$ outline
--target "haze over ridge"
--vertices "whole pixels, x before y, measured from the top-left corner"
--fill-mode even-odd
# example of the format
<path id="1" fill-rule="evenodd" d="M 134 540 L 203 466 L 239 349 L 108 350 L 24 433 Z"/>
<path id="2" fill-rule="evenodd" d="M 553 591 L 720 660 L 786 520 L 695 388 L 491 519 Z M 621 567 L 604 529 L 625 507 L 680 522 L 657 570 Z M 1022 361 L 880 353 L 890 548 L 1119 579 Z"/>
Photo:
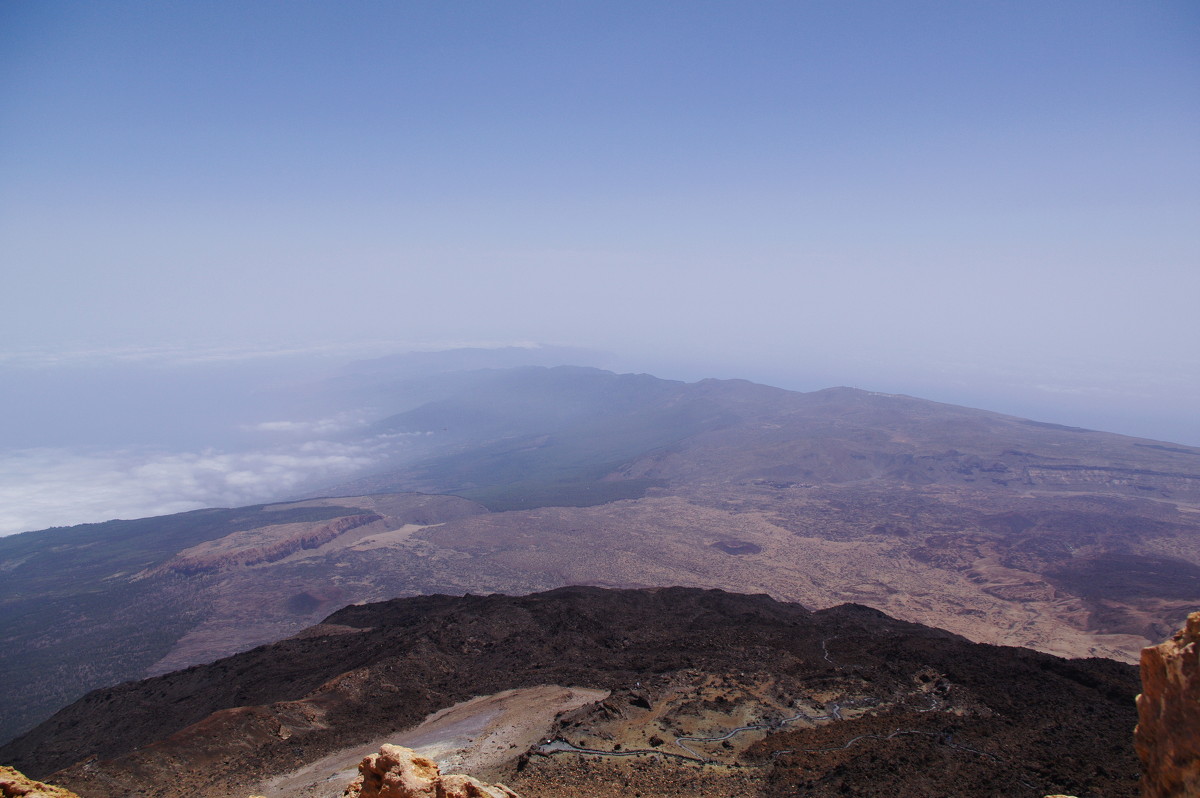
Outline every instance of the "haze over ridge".
<path id="1" fill-rule="evenodd" d="M 249 357 L 257 349 L 335 353 L 363 341 L 403 343 L 543 341 L 620 353 L 608 367 L 680 379 L 741 378 L 801 390 L 850 385 L 1185 443 L 1200 443 L 1196 314 L 1200 156 L 1197 145 L 1200 20 L 1189 3 L 846 4 L 831 2 L 646 7 L 639 3 L 428 6 L 212 3 L 197 7 L 120 0 L 110 3 L 5 4 L 0 10 L 0 229 L 0 339 L 6 352 L 38 352 L 51 359 L 79 351 Z M 19 382 L 23 358 L 0 357 L 0 375 Z"/>
<path id="2" fill-rule="evenodd" d="M 164 514 L 210 506 L 235 506 L 294 497 L 362 471 L 385 458 L 399 456 L 418 436 L 435 434 L 433 430 L 362 437 L 371 423 L 406 406 L 406 397 L 337 395 L 333 385 L 358 371 L 377 372 L 374 379 L 413 380 L 429 369 L 440 371 L 526 364 L 559 365 L 565 362 L 617 366 L 630 361 L 610 353 L 531 344 L 445 349 L 430 345 L 406 354 L 393 354 L 384 342 L 342 349 L 333 344 L 314 350 L 260 350 L 250 347 L 205 350 L 143 349 L 80 353 L 58 352 L 51 363 L 26 352 L 26 364 L 16 368 L 0 426 L 9 445 L 0 450 L 0 534 L 61 525 Z M 1049 416 L 1037 419 L 1090 427 L 1086 412 Z M 347 354 L 388 353 L 375 360 L 347 360 Z M 802 391 L 830 387 L 809 384 Z"/>

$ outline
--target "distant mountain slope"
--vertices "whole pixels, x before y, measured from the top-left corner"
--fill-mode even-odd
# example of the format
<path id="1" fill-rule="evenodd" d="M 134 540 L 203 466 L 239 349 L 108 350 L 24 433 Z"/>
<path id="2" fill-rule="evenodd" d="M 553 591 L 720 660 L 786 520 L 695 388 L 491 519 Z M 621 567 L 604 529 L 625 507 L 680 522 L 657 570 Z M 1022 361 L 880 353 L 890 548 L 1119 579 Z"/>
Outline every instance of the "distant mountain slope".
<path id="1" fill-rule="evenodd" d="M 905 617 L 956 629 L 976 639 L 1025 644 L 1060 653 L 1096 653 L 1133 660 L 1139 647 L 1171 631 L 1200 597 L 1200 450 L 910 398 L 839 387 L 805 394 L 734 380 L 707 380 L 689 385 L 583 369 L 527 369 L 489 374 L 469 400 L 494 407 L 488 431 L 458 448 L 348 487 L 445 491 L 475 498 L 497 510 L 599 504 L 605 499 L 646 497 L 638 507 L 580 512 L 578 525 L 601 533 L 596 540 L 541 538 L 526 567 L 529 588 L 549 587 L 568 573 L 604 584 L 651 584 L 665 576 L 734 588 L 740 584 L 713 577 L 699 555 L 671 560 L 655 575 L 642 551 L 634 561 L 616 555 L 628 542 L 610 537 L 605 525 L 661 516 L 655 507 L 669 496 L 684 501 L 697 539 L 751 520 L 806 540 L 840 540 L 857 547 L 858 553 L 779 549 L 758 558 L 753 585 L 818 605 L 849 599 L 869 602 Z M 515 544 L 508 530 L 539 525 L 534 516 L 477 518 L 469 538 L 431 532 L 440 542 L 468 540 L 466 550 L 492 556 L 491 574 L 522 567 L 509 554 L 502 565 L 493 554 Z M 811 588 L 779 579 L 799 557 L 815 556 L 872 577 L 836 585 L 833 573 Z M 476 413 L 469 402 L 458 417 L 447 404 L 438 407 L 442 424 L 469 423 Z M 551 414 L 541 410 L 552 396 L 588 412 Z M 600 406 L 568 402 L 579 395 L 595 397 Z M 387 422 L 409 425 L 423 410 Z M 905 575 L 933 569 L 925 578 L 907 579 Z M 1090 646 L 1076 632 L 1097 636 Z M 747 541 L 761 549 L 768 540 Z"/>
<path id="2" fill-rule="evenodd" d="M 193 514 L 0 538 L 0 567 L 13 576 L 0 595 L 0 669 L 4 728 L 14 734 L 90 687 L 191 665 L 279 638 L 345 603 L 424 593 L 531 592 L 579 582 L 620 588 L 675 584 L 760 592 L 819 608 L 854 601 L 984 642 L 1028 646 L 1059 655 L 1135 659 L 1139 648 L 1171 632 L 1200 598 L 1200 449 L 1048 424 L 912 398 L 841 388 L 802 394 L 732 379 L 685 383 L 583 368 L 522 367 L 439 375 L 426 400 L 381 421 L 370 435 L 424 432 L 421 455 L 328 491 L 350 497 L 228 512 L 229 524 L 193 527 L 210 516 Z M 387 491 L 455 493 L 459 498 L 381 497 Z M 413 517 L 409 503 L 438 509 Z M 280 508 L 318 514 L 284 518 Z"/>
<path id="3" fill-rule="evenodd" d="M 916 485 L 939 484 L 970 485 L 985 491 L 1007 486 L 1022 489 L 1090 492 L 1200 502 L 1200 450 L 1014 417 L 908 397 L 840 387 L 802 394 L 736 380 L 707 380 L 690 384 L 574 367 L 528 368 L 474 372 L 469 388 L 378 422 L 376 432 L 429 432 L 442 441 L 426 459 L 339 486 L 339 492 L 412 491 L 496 494 L 512 484 L 514 494 L 538 484 L 578 485 L 634 479 L 670 480 L 672 484 L 762 478 L 842 483 L 863 481 Z"/>
<path id="4" fill-rule="evenodd" d="M 571 367 L 531 368 L 476 372 L 470 389 L 379 421 L 372 430 L 378 434 L 432 433 L 432 456 L 337 487 L 333 492 L 408 490 L 455 493 L 483 501 L 495 510 L 538 505 L 530 496 L 540 496 L 552 504 L 593 504 L 613 499 L 638 497 L 657 481 L 640 479 L 604 480 L 614 469 L 641 455 L 734 420 L 723 409 L 710 403 L 689 401 L 686 383 L 658 379 L 648 375 L 618 375 L 596 369 Z"/>
<path id="5" fill-rule="evenodd" d="M 385 739 L 437 709 L 473 696 L 548 683 L 606 689 L 610 698 L 561 717 L 545 734 L 591 750 L 652 754 L 617 757 L 511 750 L 497 775 L 525 796 L 627 794 L 626 788 L 648 796 L 786 794 L 802 786 L 811 795 L 862 794 L 865 788 L 895 796 L 1070 793 L 1134 796 L 1138 773 L 1131 737 L 1137 681 L 1134 668 L 1103 660 L 1069 662 L 1026 650 L 983 646 L 851 604 L 815 613 L 767 598 L 679 588 L 621 592 L 575 587 L 524 597 L 427 596 L 345 608 L 306 634 L 208 665 L 92 693 L 0 752 L 0 758 L 87 796 L 229 796 L 265 789 L 269 778 L 351 746 Z M 735 731 L 748 723 L 775 725 L 775 731 Z M 311 795 L 335 794 L 343 786 L 333 782 Z"/>
<path id="6" fill-rule="evenodd" d="M 369 596 L 373 579 L 369 570 L 357 576 L 357 589 L 347 592 L 330 583 L 323 573 L 316 580 L 303 574 L 305 561 L 405 525 L 428 525 L 485 511 L 478 505 L 456 497 L 394 496 L 204 510 L 154 518 L 52 529 L 0 538 L 0 701 L 0 726 L 10 738 L 92 688 L 141 677 L 164 661 L 169 670 L 239 650 L 294 632 L 344 603 Z"/>

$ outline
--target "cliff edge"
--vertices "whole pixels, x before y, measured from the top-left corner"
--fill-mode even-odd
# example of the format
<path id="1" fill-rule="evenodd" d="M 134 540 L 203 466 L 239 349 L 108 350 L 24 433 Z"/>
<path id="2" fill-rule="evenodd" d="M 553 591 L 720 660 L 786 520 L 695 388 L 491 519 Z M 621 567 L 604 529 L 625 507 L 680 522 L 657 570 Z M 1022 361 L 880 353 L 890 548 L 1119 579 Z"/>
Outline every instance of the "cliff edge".
<path id="1" fill-rule="evenodd" d="M 1143 766 L 1142 793 L 1145 798 L 1194 798 L 1200 795 L 1200 612 L 1193 612 L 1188 617 L 1184 627 L 1166 642 L 1142 650 L 1140 664 L 1143 692 L 1137 698 L 1138 724 L 1135 730 L 1135 748 Z"/>

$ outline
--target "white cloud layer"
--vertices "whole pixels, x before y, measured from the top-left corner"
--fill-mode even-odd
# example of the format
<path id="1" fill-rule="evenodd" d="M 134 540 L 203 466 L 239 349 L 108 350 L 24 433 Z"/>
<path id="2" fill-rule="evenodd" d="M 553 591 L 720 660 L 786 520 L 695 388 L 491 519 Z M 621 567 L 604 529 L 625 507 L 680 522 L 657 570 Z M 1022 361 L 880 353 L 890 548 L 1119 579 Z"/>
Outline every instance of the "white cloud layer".
<path id="1" fill-rule="evenodd" d="M 143 449 L 123 449 L 82 453 L 61 449 L 47 448 L 0 451 L 0 535 L 55 526 L 160 515 L 213 506 L 238 506 L 282 498 L 317 481 L 341 479 L 376 461 L 386 443 L 344 444 L 325 441 L 310 441 L 297 446 L 265 452 L 167 452 Z"/>
<path id="2" fill-rule="evenodd" d="M 316 436 L 333 435 L 364 426 L 371 420 L 372 416 L 368 411 L 360 410 L 351 412 L 341 413 L 330 417 L 312 420 L 281 420 L 257 422 L 244 427 L 247 431 L 302 436 Z"/>

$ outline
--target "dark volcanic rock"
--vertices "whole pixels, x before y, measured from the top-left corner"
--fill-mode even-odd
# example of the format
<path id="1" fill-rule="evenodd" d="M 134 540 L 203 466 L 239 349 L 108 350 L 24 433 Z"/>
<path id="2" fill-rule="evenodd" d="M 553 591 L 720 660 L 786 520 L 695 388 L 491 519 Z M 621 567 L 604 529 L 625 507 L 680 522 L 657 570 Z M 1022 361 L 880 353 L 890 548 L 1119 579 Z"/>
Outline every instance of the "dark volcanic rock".
<path id="1" fill-rule="evenodd" d="M 755 777 L 768 794 L 791 794 L 797 785 L 827 785 L 813 794 L 998 795 L 1094 792 L 1110 796 L 1135 795 L 1137 770 L 1130 740 L 1137 680 L 1134 668 L 1105 660 L 1068 661 L 1026 650 L 979 645 L 942 631 L 895 620 L 874 609 L 849 604 L 815 613 L 765 597 L 681 588 L 618 591 L 575 587 L 527 596 L 427 596 L 345 608 L 326 619 L 330 633 L 289 639 L 207 665 L 92 693 L 0 751 L 1 758 L 40 778 L 89 756 L 100 759 L 55 773 L 54 779 L 85 796 L 237 794 L 263 775 L 290 770 L 332 751 L 417 722 L 428 713 L 474 695 L 551 683 L 631 691 L 681 673 L 712 674 L 731 682 L 765 673 L 790 695 L 845 694 L 869 714 L 813 729 L 777 732 L 756 749 Z M 929 770 L 956 762 L 954 792 L 926 792 Z M 522 795 L 554 794 L 530 776 L 523 785 L 509 781 Z M 912 729 L 911 740 L 854 737 L 897 729 Z M 918 688 L 932 691 L 928 709 L 905 698 Z M 888 788 L 862 792 L 874 777 Z M 819 756 L 811 750 L 841 747 L 842 752 Z"/>
<path id="2" fill-rule="evenodd" d="M 737 555 L 757 554 L 762 552 L 762 547 L 752 542 L 732 540 L 730 541 L 722 541 L 712 544 L 714 547 L 728 554 Z"/>
<path id="3" fill-rule="evenodd" d="M 370 674 L 361 680 L 384 695 L 353 710 L 358 725 L 387 724 L 398 718 L 414 722 L 435 709 L 463 698 L 510 688 L 552 683 L 616 687 L 643 674 L 659 673 L 706 662 L 717 668 L 735 668 L 745 660 L 745 646 L 769 644 L 774 655 L 760 666 L 795 662 L 794 650 L 810 653 L 819 644 L 809 611 L 798 605 L 777 603 L 768 597 L 674 588 L 651 591 L 612 591 L 574 586 L 531 596 L 424 596 L 343 608 L 326 619 L 326 624 L 363 629 L 362 633 L 292 638 L 205 665 L 92 692 L 30 732 L 0 749 L 0 759 L 36 776 L 47 774 L 92 755 L 106 760 L 159 740 L 220 710 L 301 699 L 347 673 Z M 336 714 L 358 698 L 348 698 L 330 711 Z"/>

